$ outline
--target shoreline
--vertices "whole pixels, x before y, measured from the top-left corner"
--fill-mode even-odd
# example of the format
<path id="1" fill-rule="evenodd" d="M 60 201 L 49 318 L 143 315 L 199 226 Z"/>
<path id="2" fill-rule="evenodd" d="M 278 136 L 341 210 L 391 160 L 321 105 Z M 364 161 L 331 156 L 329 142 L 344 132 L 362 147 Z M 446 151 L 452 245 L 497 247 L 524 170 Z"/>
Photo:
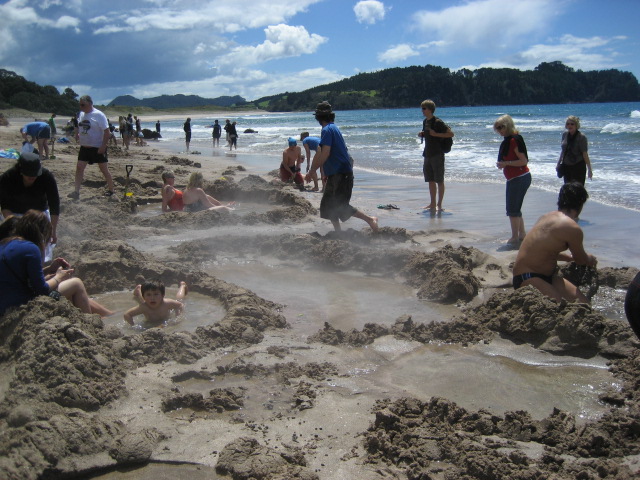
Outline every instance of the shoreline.
<path id="1" fill-rule="evenodd" d="M 194 463 L 207 479 L 242 464 L 257 478 L 256 461 L 281 478 L 377 480 L 407 477 L 408 465 L 397 461 L 399 449 L 425 475 L 473 475 L 464 465 L 481 464 L 514 478 L 522 466 L 564 480 L 572 479 L 577 469 L 620 472 L 618 480 L 628 480 L 640 471 L 640 462 L 628 451 L 640 450 L 640 441 L 629 432 L 640 397 L 632 388 L 638 373 L 638 347 L 627 326 L 598 312 L 612 310 L 619 294 L 603 289 L 605 308 L 553 303 L 531 289 L 510 290 L 510 264 L 516 253 L 501 242 L 509 223 L 503 212 L 504 189 L 448 182 L 444 213 L 432 216 L 421 209 L 428 192 L 424 182 L 357 172 L 352 204 L 379 217 L 382 233 L 373 235 L 363 221 L 349 219 L 340 235 L 314 211 L 322 195 L 269 183 L 280 158 L 239 153 L 215 155 L 179 154 L 148 141 L 148 146 L 110 152 L 109 163 L 118 195 L 104 198 L 104 180 L 95 165 L 87 168 L 79 202 L 69 200 L 77 156 L 76 145 L 56 146 L 56 159 L 43 162 L 57 177 L 62 203 L 56 254 L 69 259 L 90 293 L 109 306 L 110 297 L 129 305 L 132 287 L 147 278 L 161 278 L 170 289 L 184 279 L 198 300 L 216 307 L 188 330 L 178 325 L 146 330 L 129 330 L 123 319 L 81 314 L 66 301 L 40 297 L 2 317 L 0 329 L 0 450 L 8 459 L 0 468 L 7 480 L 37 478 L 43 474 L 69 476 L 100 472 L 103 480 L 117 479 L 125 468 L 134 480 L 181 475 Z M 173 168 L 179 186 L 196 170 L 205 174 L 207 192 L 219 198 L 240 198 L 241 207 L 227 216 L 214 212 L 159 212 L 160 172 Z M 583 227 L 594 248 L 620 260 L 628 253 L 605 231 L 621 217 L 614 211 L 586 206 Z M 524 212 L 548 211 L 552 194 L 532 191 Z M 578 451 L 573 445 L 600 445 L 605 437 L 610 453 Z M 16 128 L 0 127 L 2 142 L 20 142 Z M 124 197 L 126 164 L 135 165 L 128 186 L 134 199 Z M 139 215 L 139 204 L 152 204 L 154 215 Z M 376 209 L 380 203 L 398 203 L 399 210 Z M 3 170 L 16 161 L 0 158 Z M 549 472 L 547 459 L 561 471 Z M 638 224 L 624 219 L 627 231 Z M 55 449 L 46 448 L 54 437 Z"/>

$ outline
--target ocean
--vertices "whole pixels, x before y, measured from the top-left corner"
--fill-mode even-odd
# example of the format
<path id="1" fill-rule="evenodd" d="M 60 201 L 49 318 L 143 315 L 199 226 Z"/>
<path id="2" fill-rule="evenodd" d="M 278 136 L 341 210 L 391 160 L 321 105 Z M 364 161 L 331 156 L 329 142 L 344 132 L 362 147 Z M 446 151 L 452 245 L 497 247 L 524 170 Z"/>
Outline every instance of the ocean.
<path id="1" fill-rule="evenodd" d="M 586 181 L 591 200 L 607 205 L 640 211 L 640 103 L 606 103 L 602 104 L 537 105 L 437 108 L 436 115 L 444 120 L 455 133 L 453 149 L 446 157 L 445 182 L 452 181 L 464 183 L 505 185 L 502 172 L 495 167 L 498 148 L 502 138 L 491 129 L 495 119 L 504 114 L 511 114 L 527 145 L 534 188 L 556 193 L 562 182 L 555 174 L 555 165 L 559 157 L 561 136 L 567 115 L 577 115 L 581 120 L 581 130 L 588 138 L 590 157 L 593 169 L 593 181 Z M 342 131 L 355 162 L 355 171 L 377 173 L 397 177 L 422 178 L 422 146 L 416 133 L 421 129 L 423 116 L 419 107 L 407 109 L 336 111 L 336 123 Z M 279 156 L 287 144 L 287 137 L 298 137 L 303 130 L 319 137 L 320 129 L 311 112 L 296 113 L 257 113 L 228 118 L 237 122 L 238 138 L 238 154 L 269 156 L 268 162 L 278 163 L 272 156 Z M 213 151 L 210 125 L 216 117 L 224 125 L 225 116 L 193 119 L 191 148 L 209 156 Z M 184 150 L 182 120 L 162 122 L 162 142 L 176 151 Z M 154 120 L 142 124 L 143 128 L 155 129 Z M 250 128 L 256 133 L 242 133 Z"/>

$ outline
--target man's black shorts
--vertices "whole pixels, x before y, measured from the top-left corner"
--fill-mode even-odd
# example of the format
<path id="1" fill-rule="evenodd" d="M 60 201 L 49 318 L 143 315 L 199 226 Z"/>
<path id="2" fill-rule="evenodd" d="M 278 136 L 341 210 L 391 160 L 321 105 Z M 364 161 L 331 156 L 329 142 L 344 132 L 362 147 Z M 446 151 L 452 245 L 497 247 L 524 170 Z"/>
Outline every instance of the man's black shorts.
<path id="1" fill-rule="evenodd" d="M 358 211 L 349 204 L 353 187 L 353 173 L 346 173 L 332 175 L 328 177 L 323 196 L 321 200 L 320 209 L 320 214 L 321 218 L 328 219 L 332 221 L 340 220 L 344 222 Z"/>
<path id="2" fill-rule="evenodd" d="M 87 162 L 91 165 L 95 163 L 106 163 L 108 162 L 106 150 L 104 154 L 99 154 L 98 151 L 99 149 L 96 147 L 91 147 L 81 146 L 79 152 L 78 157 L 78 161 L 82 161 Z"/>

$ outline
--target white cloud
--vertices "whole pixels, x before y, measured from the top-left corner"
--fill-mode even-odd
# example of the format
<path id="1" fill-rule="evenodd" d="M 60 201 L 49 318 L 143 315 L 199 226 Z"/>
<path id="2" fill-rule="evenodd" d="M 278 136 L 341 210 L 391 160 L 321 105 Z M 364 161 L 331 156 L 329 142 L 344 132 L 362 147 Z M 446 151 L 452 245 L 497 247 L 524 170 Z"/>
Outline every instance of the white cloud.
<path id="1" fill-rule="evenodd" d="M 321 44 L 327 42 L 326 38 L 316 34 L 310 34 L 304 26 L 293 26 L 280 24 L 270 26 L 265 29 L 265 42 L 256 46 L 239 46 L 232 49 L 230 53 L 218 59 L 219 64 L 236 65 L 251 65 L 281 58 L 292 57 L 314 53 Z"/>
<path id="2" fill-rule="evenodd" d="M 433 36 L 445 41 L 454 48 L 459 48 L 497 46 L 507 48 L 517 39 L 528 38 L 533 34 L 540 34 L 554 15 L 555 0 L 521 0 L 507 4 L 502 0 L 479 0 L 469 2 L 463 5 L 450 7 L 437 12 L 423 11 L 416 12 L 413 16 L 414 28 L 423 32 L 428 36 Z"/>
<path id="3" fill-rule="evenodd" d="M 311 5 L 322 0 L 236 0 L 232 2 L 214 1 L 200 1 L 190 2 L 187 7 L 181 2 L 175 2 L 176 7 L 165 7 L 158 5 L 152 9 L 137 9 L 124 15 L 117 13 L 106 14 L 105 25 L 96 30 L 94 34 L 106 34 L 126 31 L 133 32 L 140 32 L 148 30 L 188 30 L 200 28 L 208 28 L 217 33 L 232 33 L 248 29 L 261 27 L 284 22 L 298 13 L 303 12 Z"/>
<path id="4" fill-rule="evenodd" d="M 353 9 L 355 13 L 357 21 L 360 23 L 373 24 L 377 21 L 383 20 L 385 15 L 385 7 L 382 2 L 375 0 L 365 0 L 357 2 Z"/>
<path id="5" fill-rule="evenodd" d="M 412 46 L 408 44 L 401 44 L 390 48 L 384 52 L 378 55 L 378 60 L 384 62 L 388 63 L 392 63 L 404 60 L 410 57 L 419 55 L 419 51 Z"/>
<path id="6" fill-rule="evenodd" d="M 578 37 L 568 34 L 563 36 L 555 42 L 550 41 L 545 44 L 536 44 L 522 51 L 501 59 L 483 63 L 476 66 L 465 66 L 464 68 L 474 69 L 481 68 L 509 68 L 532 69 L 544 62 L 560 61 L 566 65 L 576 69 L 587 70 L 596 70 L 625 67 L 625 63 L 614 61 L 620 55 L 611 47 L 615 41 L 627 39 L 623 37 L 608 38 L 596 36 L 592 37 Z"/>

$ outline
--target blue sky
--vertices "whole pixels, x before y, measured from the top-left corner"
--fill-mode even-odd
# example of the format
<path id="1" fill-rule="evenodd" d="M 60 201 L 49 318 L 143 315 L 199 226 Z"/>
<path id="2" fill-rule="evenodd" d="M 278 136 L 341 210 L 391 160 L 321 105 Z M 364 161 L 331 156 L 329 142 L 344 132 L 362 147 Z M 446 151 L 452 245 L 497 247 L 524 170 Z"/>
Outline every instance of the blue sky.
<path id="1" fill-rule="evenodd" d="M 214 97 L 239 94 L 248 100 L 288 91 L 298 91 L 353 75 L 391 67 L 432 64 L 452 69 L 490 67 L 533 68 L 542 62 L 559 60 L 573 68 L 585 70 L 614 68 L 630 71 L 640 79 L 640 36 L 638 32 L 639 0 L 516 0 L 511 2 L 502 0 L 384 0 L 133 0 L 8 0 L 0 3 L 0 65 L 40 84 L 73 89 L 79 94 L 91 94 L 96 103 L 106 103 L 119 95 L 129 94 L 139 98 L 178 93 Z"/>

